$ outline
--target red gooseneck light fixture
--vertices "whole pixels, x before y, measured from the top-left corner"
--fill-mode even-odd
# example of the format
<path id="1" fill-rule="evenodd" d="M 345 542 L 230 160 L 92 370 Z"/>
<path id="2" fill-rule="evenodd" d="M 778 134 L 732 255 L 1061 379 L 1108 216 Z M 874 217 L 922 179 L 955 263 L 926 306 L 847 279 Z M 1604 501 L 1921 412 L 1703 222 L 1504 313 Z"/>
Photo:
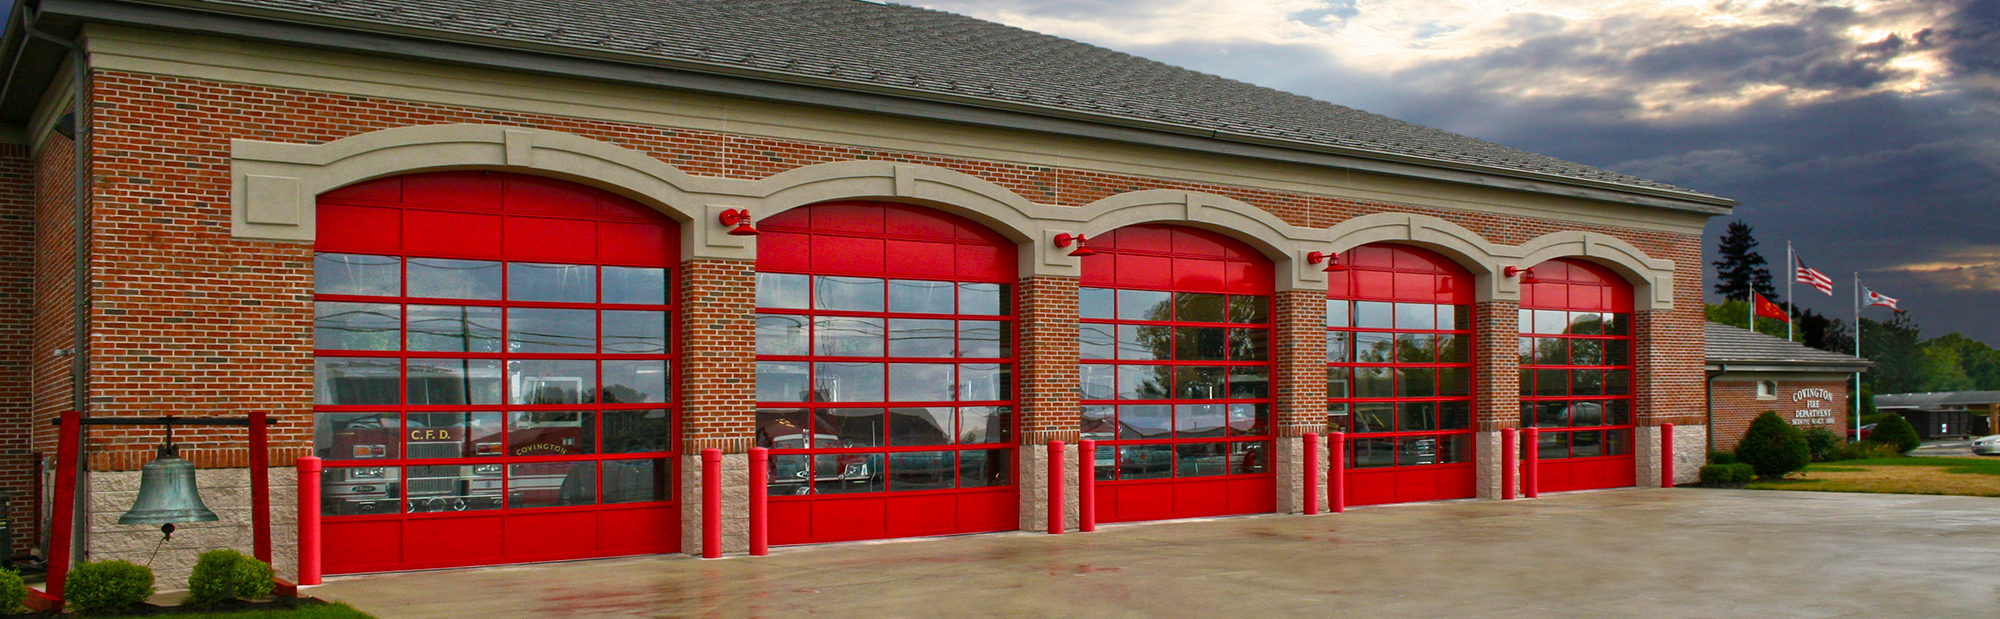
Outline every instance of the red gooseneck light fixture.
<path id="1" fill-rule="evenodd" d="M 734 226 L 727 234 L 735 236 L 755 236 L 760 233 L 752 225 L 752 217 L 746 209 L 729 209 L 721 212 L 718 218 L 720 223 L 725 226 Z"/>
<path id="2" fill-rule="evenodd" d="M 1064 248 L 1074 244 L 1075 248 L 1068 255 L 1074 257 L 1083 257 L 1095 255 L 1095 251 L 1088 248 L 1086 235 L 1062 233 L 1056 236 L 1054 241 L 1057 248 Z"/>
<path id="3" fill-rule="evenodd" d="M 1339 257 L 1337 253 L 1324 253 L 1317 251 L 1313 251 L 1307 254 L 1307 258 L 1308 264 L 1319 264 L 1324 261 L 1327 265 L 1321 270 L 1324 272 L 1339 272 L 1347 270 L 1346 266 L 1340 263 Z"/>
<path id="4" fill-rule="evenodd" d="M 1518 275 L 1522 284 L 1530 284 L 1539 283 L 1539 279 L 1535 277 L 1533 268 L 1524 268 L 1513 266 L 1508 266 L 1504 268 L 1503 273 L 1506 277 L 1514 277 Z"/>

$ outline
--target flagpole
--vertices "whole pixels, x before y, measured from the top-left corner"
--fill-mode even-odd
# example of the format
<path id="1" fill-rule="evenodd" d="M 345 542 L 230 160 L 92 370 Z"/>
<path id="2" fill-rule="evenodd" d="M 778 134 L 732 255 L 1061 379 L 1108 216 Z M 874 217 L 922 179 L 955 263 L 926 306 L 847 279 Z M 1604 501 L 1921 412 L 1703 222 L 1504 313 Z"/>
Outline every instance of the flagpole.
<path id="1" fill-rule="evenodd" d="M 1792 297 L 1792 282 L 1798 282 L 1798 258 L 1792 258 L 1792 242 L 1784 242 L 1784 269 L 1793 271 L 1788 274 L 1789 278 L 1784 278 L 1784 303 L 1789 304 L 1798 304 L 1798 298 Z M 1788 306 L 1784 311 L 1786 319 L 1784 323 L 1784 339 L 1792 339 L 1792 313 L 1799 313 Z"/>
<path id="2" fill-rule="evenodd" d="M 1858 359 L 1861 355 L 1861 348 L 1862 326 L 1859 319 L 1861 293 L 1857 271 L 1853 274 L 1854 294 L 1854 304 L 1853 308 L 1854 324 L 1854 354 Z M 1851 398 L 1854 403 L 1854 424 L 1855 432 L 1853 441 L 1858 443 L 1861 439 L 1861 396 L 1861 374 L 1858 369 L 1854 374 L 1854 390 Z"/>

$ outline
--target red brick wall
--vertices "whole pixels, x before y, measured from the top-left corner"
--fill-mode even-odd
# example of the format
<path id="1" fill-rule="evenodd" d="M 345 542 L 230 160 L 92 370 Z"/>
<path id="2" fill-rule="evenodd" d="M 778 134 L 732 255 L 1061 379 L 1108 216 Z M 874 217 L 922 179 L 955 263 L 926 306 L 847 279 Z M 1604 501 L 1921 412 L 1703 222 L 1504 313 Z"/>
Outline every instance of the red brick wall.
<path id="1" fill-rule="evenodd" d="M 33 467 L 32 454 L 32 323 L 34 279 L 34 240 L 35 224 L 34 161 L 25 145 L 0 144 L 0 493 L 13 495 L 9 516 L 17 529 L 11 550 L 5 540 L 0 540 L 0 553 L 21 553 L 28 549 Z"/>
<path id="2" fill-rule="evenodd" d="M 101 248 L 94 291 L 100 348 L 92 359 L 97 412 L 104 415 L 239 414 L 256 406 L 273 411 L 290 423 L 275 438 L 278 445 L 308 446 L 310 398 L 310 246 L 238 240 L 229 237 L 229 139 L 316 143 L 397 126 L 446 123 L 502 124 L 567 132 L 643 152 L 697 175 L 755 179 L 809 164 L 866 158 L 921 163 L 967 172 L 1042 203 L 1073 206 L 1134 189 L 1183 189 L 1229 196 L 1269 210 L 1295 226 L 1326 226 L 1359 214 L 1393 211 L 1437 215 L 1500 243 L 1514 244 L 1557 230 L 1591 230 L 1622 238 L 1650 255 L 1676 259 L 1684 279 L 1675 297 L 1682 308 L 1640 322 L 1664 329 L 1663 346 L 1644 356 L 1640 384 L 1663 399 L 1659 410 L 1700 413 L 1700 236 L 1579 225 L 1568 222 L 1369 203 L 1288 192 L 823 144 L 117 72 L 99 72 L 96 83 L 94 159 L 99 199 L 92 239 Z M 740 451 L 751 433 L 751 264 L 699 261 L 683 266 L 682 380 L 687 450 L 710 444 Z M 1023 360 L 1024 413 L 1038 431 L 1075 431 L 1038 414 L 1073 408 L 1074 394 L 1045 394 L 1043 386 L 1068 374 L 1035 374 L 1028 361 L 1074 359 L 1072 323 L 1032 325 L 1023 313 Z M 93 433 L 98 467 L 131 468 L 146 459 L 159 431 L 132 429 Z M 1024 307 L 1056 307 L 1065 302 L 1057 282 L 1023 282 Z M 183 436 L 200 449 L 229 453 L 239 434 Z M 1495 333 L 1513 334 L 1512 314 L 1490 317 Z M 1292 355 L 1311 355 L 1309 345 L 1296 341 Z M 1057 341 L 1054 351 L 1027 350 Z M 1484 385 L 1501 386 L 1510 379 L 1495 377 Z"/>
<path id="3" fill-rule="evenodd" d="M 1079 348 L 1077 343 L 1079 282 L 1073 277 L 1030 277 L 1022 280 L 1017 288 L 1018 364 L 1021 445 L 1039 445 L 1058 440 L 1073 443 L 1080 437 L 1079 394 L 1077 389 Z"/>
<path id="4" fill-rule="evenodd" d="M 1273 420 L 1279 437 L 1300 437 L 1307 433 L 1324 433 L 1328 431 L 1327 415 L 1326 290 L 1277 291 L 1272 298 L 1273 341 L 1271 352 L 1272 358 Z"/>
<path id="5" fill-rule="evenodd" d="M 735 260 L 691 260 L 680 266 L 680 360 L 674 370 L 679 373 L 682 417 L 683 454 L 693 454 L 707 448 L 716 448 L 728 453 L 747 453 L 754 434 L 755 292 L 755 262 Z"/>
<path id="6" fill-rule="evenodd" d="M 1520 426 L 1520 385 L 1518 347 L 1519 330 L 1518 303 L 1509 301 L 1475 303 L 1473 308 L 1474 334 L 1474 370 L 1475 430 L 1492 431 Z"/>
<path id="7" fill-rule="evenodd" d="M 1811 388 L 1827 389 L 1837 397 L 1830 403 L 1820 405 L 1832 411 L 1832 423 L 1824 425 L 1798 425 L 1802 429 L 1825 427 L 1840 436 L 1846 436 L 1847 412 L 1851 406 L 1847 380 L 1773 380 L 1776 384 L 1775 399 L 1758 399 L 1756 391 L 1757 379 L 1745 379 L 1731 375 L 1730 379 L 1714 381 L 1712 394 L 1714 425 L 1710 428 L 1715 451 L 1731 451 L 1744 435 L 1753 419 L 1764 411 L 1773 410 L 1790 422 L 1794 419 L 1798 410 L 1807 409 L 1806 404 L 1792 401 L 1793 394 L 1801 390 Z"/>
<path id="8" fill-rule="evenodd" d="M 35 243 L 33 269 L 34 282 L 32 340 L 32 430 L 36 449 L 52 457 L 56 430 L 48 424 L 58 412 L 72 407 L 71 358 L 58 355 L 58 350 L 73 348 L 73 303 L 75 296 L 74 260 L 73 142 L 51 134 L 39 150 L 34 163 L 34 225 Z"/>

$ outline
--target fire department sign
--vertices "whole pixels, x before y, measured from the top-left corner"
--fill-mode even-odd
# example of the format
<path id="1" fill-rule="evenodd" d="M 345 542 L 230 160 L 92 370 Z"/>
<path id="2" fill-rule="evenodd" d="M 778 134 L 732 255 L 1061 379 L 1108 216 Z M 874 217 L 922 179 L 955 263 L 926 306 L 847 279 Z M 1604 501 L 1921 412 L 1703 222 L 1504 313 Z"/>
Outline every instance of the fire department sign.
<path id="1" fill-rule="evenodd" d="M 1836 395 L 1829 390 L 1822 388 L 1806 388 L 1795 392 L 1792 399 L 1797 407 L 1794 411 L 1791 421 L 1794 425 L 1807 426 L 1836 425 L 1835 414 L 1838 409 L 1835 405 Z"/>

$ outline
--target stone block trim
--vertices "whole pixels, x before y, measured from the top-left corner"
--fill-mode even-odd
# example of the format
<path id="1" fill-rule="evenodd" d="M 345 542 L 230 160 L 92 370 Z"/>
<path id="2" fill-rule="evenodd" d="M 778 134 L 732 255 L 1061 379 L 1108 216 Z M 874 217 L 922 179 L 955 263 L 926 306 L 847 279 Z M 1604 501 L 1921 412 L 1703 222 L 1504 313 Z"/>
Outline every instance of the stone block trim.
<path id="1" fill-rule="evenodd" d="M 249 469 L 237 468 L 205 468 L 197 471 L 196 482 L 205 504 L 220 518 L 215 522 L 179 524 L 172 538 L 164 541 L 157 525 L 122 525 L 115 522 L 136 500 L 140 474 L 135 471 L 99 472 L 91 476 L 90 540 L 89 560 L 123 559 L 144 565 L 150 564 L 155 574 L 155 583 L 162 592 L 183 589 L 199 553 L 218 548 L 237 549 L 247 555 L 253 553 Z M 274 467 L 269 473 L 273 550 L 272 564 L 280 578 L 295 579 L 297 574 L 297 475 L 295 469 Z"/>
<path id="2" fill-rule="evenodd" d="M 1062 277 L 1032 277 L 1021 280 L 1016 292 L 1017 298 L 1019 419 L 1020 443 L 1023 449 L 1057 440 L 1073 443 L 1079 439 L 1081 423 L 1078 386 L 1078 279 Z"/>
<path id="3" fill-rule="evenodd" d="M 1271 348 L 1272 361 L 1273 417 L 1278 436 L 1288 438 L 1302 437 L 1305 433 L 1323 433 L 1327 431 L 1326 291 L 1322 290 L 1277 291 L 1272 298 L 1273 340 Z M 1278 452 L 1281 471 L 1291 470 L 1297 464 L 1285 464 L 1284 457 L 1288 452 L 1281 448 Z"/>

